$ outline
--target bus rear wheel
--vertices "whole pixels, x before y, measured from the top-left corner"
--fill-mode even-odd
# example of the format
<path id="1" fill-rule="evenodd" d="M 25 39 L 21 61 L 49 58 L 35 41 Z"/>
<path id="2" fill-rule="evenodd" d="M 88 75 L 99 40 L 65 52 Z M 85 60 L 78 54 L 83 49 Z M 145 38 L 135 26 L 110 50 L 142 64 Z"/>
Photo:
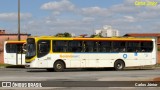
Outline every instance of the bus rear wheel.
<path id="1" fill-rule="evenodd" d="M 54 65 L 54 71 L 57 72 L 62 72 L 64 70 L 65 66 L 63 62 L 61 61 L 56 61 Z"/>
<path id="2" fill-rule="evenodd" d="M 124 69 L 125 65 L 125 64 L 122 60 L 118 60 L 114 63 L 114 67 L 116 71 L 120 71 Z"/>

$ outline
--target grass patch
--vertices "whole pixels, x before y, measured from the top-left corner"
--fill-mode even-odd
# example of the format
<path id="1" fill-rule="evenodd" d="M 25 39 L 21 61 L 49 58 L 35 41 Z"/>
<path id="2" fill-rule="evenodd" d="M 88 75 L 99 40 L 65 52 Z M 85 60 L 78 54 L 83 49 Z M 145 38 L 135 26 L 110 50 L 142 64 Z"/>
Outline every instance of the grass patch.
<path id="1" fill-rule="evenodd" d="M 10 64 L 0 64 L 0 67 L 5 67 L 10 66 Z"/>
<path id="2" fill-rule="evenodd" d="M 160 64 L 156 64 L 155 67 L 160 67 Z"/>

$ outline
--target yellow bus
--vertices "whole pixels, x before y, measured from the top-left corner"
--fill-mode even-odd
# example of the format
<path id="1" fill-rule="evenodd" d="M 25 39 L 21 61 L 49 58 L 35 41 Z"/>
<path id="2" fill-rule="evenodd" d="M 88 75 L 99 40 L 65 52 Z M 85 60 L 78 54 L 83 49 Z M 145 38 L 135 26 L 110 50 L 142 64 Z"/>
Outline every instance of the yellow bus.
<path id="1" fill-rule="evenodd" d="M 23 45 L 27 42 L 25 41 L 5 41 L 4 44 L 4 62 L 5 64 L 20 65 L 25 65 L 25 51 L 23 51 Z"/>
<path id="2" fill-rule="evenodd" d="M 65 70 L 63 69 L 72 68 L 101 68 L 114 67 L 116 71 L 117 70 L 123 70 L 125 66 L 126 67 L 137 66 L 152 65 L 156 64 L 156 48 L 155 39 L 149 38 L 129 38 L 125 37 L 113 38 L 59 38 L 48 36 L 44 37 L 29 37 L 27 40 L 27 44 L 26 63 L 26 67 L 31 68 L 44 68 L 49 69 L 47 70 L 53 69 L 58 72 Z"/>

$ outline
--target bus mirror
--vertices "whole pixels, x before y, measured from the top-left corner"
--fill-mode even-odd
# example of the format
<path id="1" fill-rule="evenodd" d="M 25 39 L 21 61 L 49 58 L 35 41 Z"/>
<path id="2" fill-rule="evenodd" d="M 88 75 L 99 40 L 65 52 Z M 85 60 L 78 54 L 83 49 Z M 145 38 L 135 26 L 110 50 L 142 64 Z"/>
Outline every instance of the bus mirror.
<path id="1" fill-rule="evenodd" d="M 23 47 L 23 51 L 26 52 L 27 52 L 27 45 L 28 44 L 24 43 L 22 49 Z"/>

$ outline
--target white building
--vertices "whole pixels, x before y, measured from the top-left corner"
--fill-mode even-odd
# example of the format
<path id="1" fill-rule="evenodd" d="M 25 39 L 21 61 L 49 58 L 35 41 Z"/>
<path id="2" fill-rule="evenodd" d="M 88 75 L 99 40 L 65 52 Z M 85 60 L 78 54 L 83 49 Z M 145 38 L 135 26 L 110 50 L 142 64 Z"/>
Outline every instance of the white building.
<path id="1" fill-rule="evenodd" d="M 104 26 L 102 27 L 104 28 L 97 30 L 95 30 L 95 34 L 98 35 L 100 35 L 104 37 L 108 37 L 119 36 L 119 31 L 115 29 L 114 29 L 110 26 L 106 25 Z"/>

